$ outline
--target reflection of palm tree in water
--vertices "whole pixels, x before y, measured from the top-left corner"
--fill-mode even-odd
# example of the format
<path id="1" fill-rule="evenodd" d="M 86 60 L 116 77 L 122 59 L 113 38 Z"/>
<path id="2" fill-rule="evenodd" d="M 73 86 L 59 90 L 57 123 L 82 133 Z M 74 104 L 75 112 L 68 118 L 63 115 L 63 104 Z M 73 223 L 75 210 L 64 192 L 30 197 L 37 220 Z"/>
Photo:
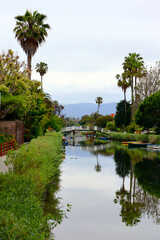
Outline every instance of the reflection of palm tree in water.
<path id="1" fill-rule="evenodd" d="M 101 165 L 99 164 L 98 157 L 98 153 L 97 155 L 96 153 L 97 163 L 95 166 L 95 170 L 98 172 L 102 171 L 101 170 Z"/>
<path id="2" fill-rule="evenodd" d="M 135 202 L 135 190 L 136 180 L 133 181 L 133 166 L 132 161 L 130 157 L 124 149 L 116 149 L 114 158 L 116 165 L 116 172 L 119 176 L 123 178 L 122 186 L 120 190 L 116 191 L 116 197 L 114 201 L 115 203 L 119 202 L 122 207 L 121 210 L 120 215 L 122 218 L 122 222 L 125 222 L 127 226 L 131 226 L 137 224 L 140 220 L 140 219 L 142 212 L 143 204 L 140 203 L 142 202 Z M 130 187 L 129 191 L 125 190 L 125 177 L 127 176 L 130 175 Z"/>
<path id="3" fill-rule="evenodd" d="M 156 180 L 159 175 L 159 171 L 160 167 L 157 171 L 158 166 L 154 163 L 152 161 L 144 160 L 140 162 L 133 166 L 133 161 L 135 153 L 132 152 L 133 158 L 130 151 L 130 156 L 123 150 L 117 149 L 115 153 L 114 159 L 116 164 L 116 172 L 119 176 L 123 178 L 122 186 L 120 190 L 116 191 L 116 197 L 114 200 L 115 203 L 119 203 L 121 207 L 120 215 L 123 223 L 124 221 L 127 226 L 131 226 L 135 225 L 139 223 L 144 213 L 148 214 L 148 218 L 152 217 L 155 223 L 160 223 L 160 208 L 159 210 L 160 199 L 147 193 L 146 186 L 150 186 L 150 182 L 151 176 L 156 176 Z M 124 178 L 125 180 L 126 172 L 129 177 L 130 183 L 128 192 L 125 189 Z M 137 183 L 141 181 L 146 184 L 144 189 Z M 156 170 L 158 174 L 154 173 L 152 167 Z M 138 176 L 138 182 L 135 176 Z M 127 164 L 130 168 L 128 170 Z M 157 184 L 153 181 L 155 185 Z M 127 154 L 129 157 L 128 159 Z M 153 185 L 152 188 L 153 190 Z"/>

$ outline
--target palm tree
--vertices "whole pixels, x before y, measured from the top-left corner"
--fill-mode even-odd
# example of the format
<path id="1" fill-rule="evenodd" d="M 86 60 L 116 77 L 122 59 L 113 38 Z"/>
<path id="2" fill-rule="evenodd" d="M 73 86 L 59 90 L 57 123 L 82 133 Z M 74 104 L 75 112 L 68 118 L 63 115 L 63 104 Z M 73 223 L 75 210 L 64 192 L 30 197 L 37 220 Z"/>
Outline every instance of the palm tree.
<path id="1" fill-rule="evenodd" d="M 102 97 L 98 97 L 95 99 L 96 103 L 97 105 L 98 103 L 98 108 L 97 112 L 99 113 L 99 110 L 100 106 L 103 102 L 103 98 Z"/>
<path id="2" fill-rule="evenodd" d="M 98 153 L 97 155 L 96 153 L 97 163 L 95 166 L 95 170 L 98 172 L 102 171 L 101 170 L 101 165 L 99 164 L 98 157 Z"/>
<path id="3" fill-rule="evenodd" d="M 141 54 L 132 53 L 129 53 L 129 56 L 124 58 L 126 59 L 125 60 L 123 64 L 124 74 L 125 78 L 130 80 L 131 86 L 131 90 L 132 108 L 132 119 L 133 121 L 133 117 L 135 110 L 135 106 L 137 109 L 137 79 L 142 77 L 145 76 L 146 72 L 145 70 L 143 58 L 139 55 Z M 134 83 L 135 81 L 135 85 Z"/>
<path id="4" fill-rule="evenodd" d="M 131 86 L 130 81 L 128 82 L 125 77 L 125 75 L 123 72 L 121 77 L 118 73 L 116 76 L 116 77 L 118 81 L 117 86 L 122 88 L 122 91 L 124 91 L 124 96 L 125 110 L 125 115 L 126 113 L 126 92 L 127 88 Z"/>
<path id="5" fill-rule="evenodd" d="M 27 60 L 29 75 L 30 80 L 31 78 L 31 61 L 39 46 L 44 42 L 45 42 L 45 38 L 48 36 L 47 31 L 51 27 L 47 24 L 44 24 L 45 19 L 46 21 L 47 16 L 43 14 L 41 14 L 36 11 L 33 12 L 33 14 L 27 10 L 25 14 L 26 15 L 19 15 L 14 18 L 18 21 L 16 21 L 16 26 L 13 31 L 15 32 L 15 36 L 20 44 L 22 48 L 25 52 L 27 56 Z"/>
<path id="6" fill-rule="evenodd" d="M 42 82 L 44 74 L 46 74 L 46 73 L 48 70 L 48 65 L 46 63 L 43 62 L 37 63 L 35 68 L 37 73 L 38 71 L 41 77 L 41 91 L 43 89 Z"/>

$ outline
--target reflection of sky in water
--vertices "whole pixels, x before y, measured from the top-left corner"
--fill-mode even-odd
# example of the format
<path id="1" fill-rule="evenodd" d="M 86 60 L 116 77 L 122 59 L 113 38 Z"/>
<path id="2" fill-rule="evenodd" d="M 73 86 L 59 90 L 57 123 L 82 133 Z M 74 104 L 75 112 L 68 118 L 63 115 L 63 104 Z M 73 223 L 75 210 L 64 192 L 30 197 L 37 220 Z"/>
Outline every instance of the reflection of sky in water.
<path id="1" fill-rule="evenodd" d="M 66 159 L 62 165 L 62 191 L 58 192 L 61 198 L 64 206 L 68 203 L 72 205 L 71 212 L 67 213 L 69 219 L 65 219 L 59 227 L 55 228 L 56 240 L 107 240 L 105 239 L 113 240 L 117 239 L 130 240 L 135 239 L 139 240 L 143 239 L 150 240 L 159 240 L 159 236 L 160 226 L 154 225 L 152 219 L 142 219 L 138 225 L 133 227 L 126 227 L 124 223 L 121 222 L 120 211 L 120 205 L 113 202 L 115 198 L 115 193 L 122 185 L 122 178 L 121 178 L 115 174 L 115 164 L 112 156 L 103 156 L 99 155 L 98 158 L 99 163 L 102 167 L 101 172 L 96 172 L 95 167 L 97 160 L 96 156 L 86 151 L 82 151 L 80 147 L 72 147 L 68 146 L 66 149 Z M 129 190 L 129 178 L 125 178 L 125 188 Z"/>

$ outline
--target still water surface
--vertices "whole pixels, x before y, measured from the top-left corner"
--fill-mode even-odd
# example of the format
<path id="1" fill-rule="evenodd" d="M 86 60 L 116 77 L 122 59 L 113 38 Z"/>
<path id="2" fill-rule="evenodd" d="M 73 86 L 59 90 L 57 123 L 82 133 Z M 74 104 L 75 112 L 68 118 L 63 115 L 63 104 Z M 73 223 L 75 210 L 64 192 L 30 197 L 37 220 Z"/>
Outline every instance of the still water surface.
<path id="1" fill-rule="evenodd" d="M 129 240 L 159 240 L 160 238 L 160 185 L 160 153 L 150 152 L 146 150 L 132 149 L 111 143 L 105 145 L 93 146 L 66 146 L 66 157 L 62 165 L 61 184 L 61 190 L 57 193 L 61 200 L 61 205 L 66 206 L 68 203 L 72 205 L 71 210 L 67 215 L 69 219 L 64 219 L 62 223 L 54 229 L 55 239 L 60 240 L 113 240 L 120 239 Z"/>

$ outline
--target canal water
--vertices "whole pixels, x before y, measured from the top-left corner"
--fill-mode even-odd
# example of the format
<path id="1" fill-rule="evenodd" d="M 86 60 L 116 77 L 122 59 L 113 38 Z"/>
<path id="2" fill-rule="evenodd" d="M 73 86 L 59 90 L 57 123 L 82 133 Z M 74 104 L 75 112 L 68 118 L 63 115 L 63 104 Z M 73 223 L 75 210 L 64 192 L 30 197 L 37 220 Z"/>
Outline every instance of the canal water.
<path id="1" fill-rule="evenodd" d="M 61 168 L 61 176 L 60 189 L 56 195 L 59 199 L 61 208 L 65 210 L 67 204 L 71 204 L 71 211 L 67 213 L 67 217 L 64 221 L 53 230 L 56 240 L 118 240 L 116 239 L 131 240 L 159 240 L 160 238 L 160 152 L 148 151 L 145 149 L 129 149 L 125 146 L 111 142 L 101 145 L 94 145 L 90 142 L 86 143 L 81 142 L 81 146 L 66 146 L 66 156 Z"/>

